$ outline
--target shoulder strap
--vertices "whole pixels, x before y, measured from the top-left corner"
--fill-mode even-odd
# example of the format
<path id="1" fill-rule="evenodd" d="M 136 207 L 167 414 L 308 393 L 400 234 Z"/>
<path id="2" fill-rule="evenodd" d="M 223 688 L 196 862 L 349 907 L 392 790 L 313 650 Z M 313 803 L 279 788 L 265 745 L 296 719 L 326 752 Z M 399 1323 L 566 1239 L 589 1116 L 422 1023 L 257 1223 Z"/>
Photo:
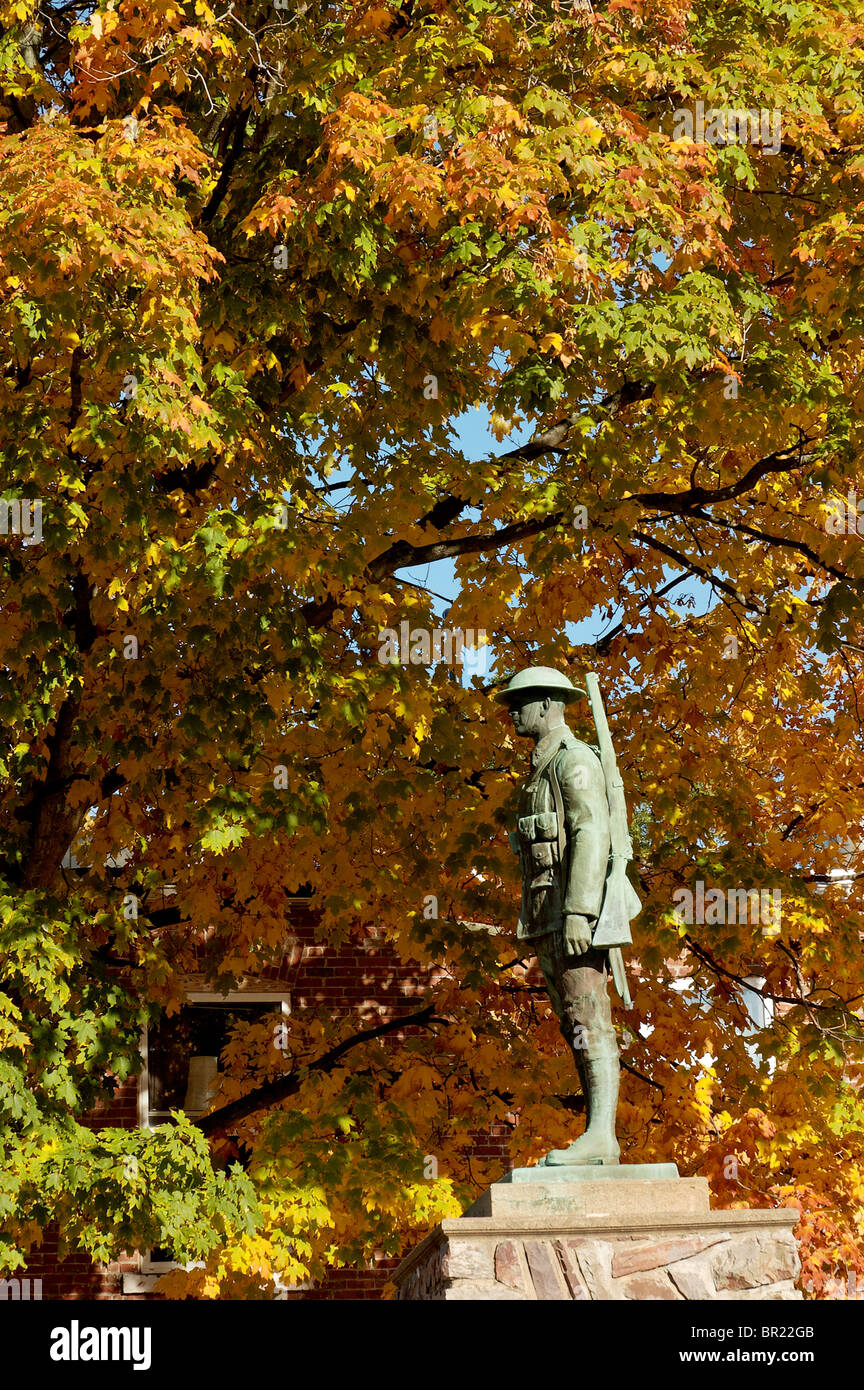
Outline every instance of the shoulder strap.
<path id="1" fill-rule="evenodd" d="M 567 888 L 564 879 L 566 864 L 566 826 L 563 799 L 557 775 L 555 769 L 555 759 L 561 750 L 560 747 L 549 762 L 550 780 L 557 817 L 559 874 L 561 886 L 562 900 Z M 565 747 L 566 743 L 562 742 L 561 748 Z"/>

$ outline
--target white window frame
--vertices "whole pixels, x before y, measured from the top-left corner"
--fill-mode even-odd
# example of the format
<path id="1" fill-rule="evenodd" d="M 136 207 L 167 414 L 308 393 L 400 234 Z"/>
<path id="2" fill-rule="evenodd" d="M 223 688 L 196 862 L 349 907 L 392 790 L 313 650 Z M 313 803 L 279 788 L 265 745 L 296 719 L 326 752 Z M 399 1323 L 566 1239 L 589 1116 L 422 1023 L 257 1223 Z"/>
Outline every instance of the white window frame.
<path id="1" fill-rule="evenodd" d="M 752 1026 L 745 1031 L 745 1036 L 750 1036 L 772 1027 L 775 1015 L 775 1000 L 766 997 L 761 993 L 766 983 L 766 976 L 757 974 L 751 974 L 743 978 L 739 991 L 742 1003 Z"/>
<path id="2" fill-rule="evenodd" d="M 226 993 L 195 990 L 187 992 L 184 1002 L 188 1004 L 261 1004 L 272 1003 L 274 1010 L 278 1004 L 284 1017 L 291 1015 L 291 994 L 286 989 L 268 991 L 233 990 Z M 152 1260 L 148 1249 L 139 1253 L 140 1275 L 123 1275 L 123 1291 L 129 1293 L 150 1291 L 157 1277 L 177 1268 L 193 1269 L 198 1261 L 183 1266 L 174 1261 Z M 138 1076 L 137 1108 L 139 1128 L 151 1132 L 158 1127 L 149 1123 L 149 1053 L 148 1048 L 149 1030 L 146 1024 L 143 1029 L 139 1048 L 142 1064 Z M 142 1285 L 142 1275 L 147 1283 Z"/>
<path id="3" fill-rule="evenodd" d="M 255 1004 L 272 1002 L 274 1009 L 279 1002 L 283 1016 L 291 1016 L 291 994 L 288 990 L 258 991 L 233 990 L 224 994 L 214 991 L 190 991 L 185 997 L 185 1004 L 209 1004 L 218 1003 L 231 1004 L 246 1003 Z M 139 1049 L 142 1061 L 138 1076 L 138 1127 L 147 1131 L 156 1128 L 149 1123 L 149 1053 L 148 1049 L 149 1027 L 144 1025 Z"/>

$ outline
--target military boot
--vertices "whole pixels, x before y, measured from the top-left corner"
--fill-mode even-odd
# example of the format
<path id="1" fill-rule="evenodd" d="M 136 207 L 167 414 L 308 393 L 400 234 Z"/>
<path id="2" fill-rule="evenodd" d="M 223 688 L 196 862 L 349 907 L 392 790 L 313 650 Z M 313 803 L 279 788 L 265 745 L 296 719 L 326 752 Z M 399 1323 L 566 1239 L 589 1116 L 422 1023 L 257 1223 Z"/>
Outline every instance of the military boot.
<path id="1" fill-rule="evenodd" d="M 586 1054 L 578 1064 L 578 1068 L 586 1100 L 586 1112 L 587 1122 L 585 1132 L 566 1149 L 554 1149 L 540 1161 L 544 1166 L 618 1165 L 620 1149 L 615 1136 L 615 1124 L 619 1079 L 619 1065 L 617 1053 L 594 1056 Z"/>

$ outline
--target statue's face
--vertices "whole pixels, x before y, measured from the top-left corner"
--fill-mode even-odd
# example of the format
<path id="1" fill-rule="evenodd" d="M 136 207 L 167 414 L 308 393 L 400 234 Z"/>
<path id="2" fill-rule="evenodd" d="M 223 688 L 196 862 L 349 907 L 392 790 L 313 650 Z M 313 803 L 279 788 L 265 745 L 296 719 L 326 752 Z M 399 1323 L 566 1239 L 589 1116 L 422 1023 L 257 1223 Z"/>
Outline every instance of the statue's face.
<path id="1" fill-rule="evenodd" d="M 509 702 L 509 710 L 515 733 L 521 737 L 536 737 L 544 732 L 550 703 L 549 697 L 539 699 L 528 691 L 522 700 L 514 699 Z"/>

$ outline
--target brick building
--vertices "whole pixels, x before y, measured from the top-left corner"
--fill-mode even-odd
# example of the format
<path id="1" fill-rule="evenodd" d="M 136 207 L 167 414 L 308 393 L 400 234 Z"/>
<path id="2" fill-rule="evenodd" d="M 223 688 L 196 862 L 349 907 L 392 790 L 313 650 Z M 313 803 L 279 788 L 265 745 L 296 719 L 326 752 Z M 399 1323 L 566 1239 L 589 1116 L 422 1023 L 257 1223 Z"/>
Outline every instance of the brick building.
<path id="1" fill-rule="evenodd" d="M 93 1121 L 97 1124 L 131 1128 L 162 1123 L 171 1107 L 181 1107 L 191 1114 L 205 1108 L 207 1084 L 212 1080 L 221 1037 L 233 1017 L 269 1013 L 279 1006 L 286 1012 L 312 1007 L 330 1009 L 335 1017 L 365 1006 L 385 1014 L 402 1012 L 425 988 L 420 969 L 401 962 L 371 927 L 364 931 L 363 939 L 333 950 L 315 942 L 315 916 L 305 898 L 291 900 L 288 934 L 281 962 L 226 996 L 214 992 L 200 975 L 186 977 L 187 1005 L 179 1014 L 161 1022 L 155 1035 L 143 1037 L 141 1073 L 118 1089 L 111 1103 Z M 20 1297 L 29 1295 L 24 1280 L 41 1280 L 42 1299 L 150 1299 L 160 1275 L 172 1267 L 162 1251 L 136 1252 L 108 1265 L 94 1265 L 85 1254 L 71 1254 L 59 1261 L 56 1234 L 48 1231 L 22 1275 Z M 380 1259 L 372 1267 L 333 1271 L 326 1281 L 290 1297 L 309 1299 L 377 1299 L 397 1259 Z M 477 1138 L 477 1156 L 485 1163 L 500 1163 L 502 1171 L 508 1167 L 506 1126 Z M 13 1280 L 9 1296 L 18 1295 Z"/>

